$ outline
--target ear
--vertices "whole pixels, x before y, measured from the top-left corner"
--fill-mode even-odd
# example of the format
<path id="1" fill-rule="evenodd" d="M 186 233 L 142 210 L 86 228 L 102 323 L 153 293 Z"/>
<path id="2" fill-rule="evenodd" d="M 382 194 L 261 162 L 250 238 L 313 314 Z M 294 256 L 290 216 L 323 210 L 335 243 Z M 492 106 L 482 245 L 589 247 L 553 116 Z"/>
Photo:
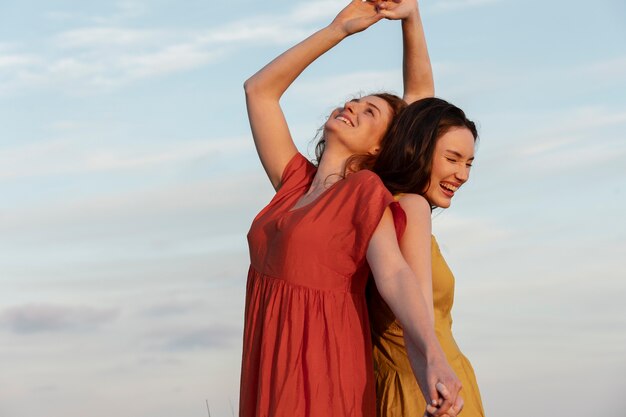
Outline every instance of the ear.
<path id="1" fill-rule="evenodd" d="M 380 147 L 378 146 L 375 147 L 369 152 L 373 155 L 377 155 L 380 151 Z"/>

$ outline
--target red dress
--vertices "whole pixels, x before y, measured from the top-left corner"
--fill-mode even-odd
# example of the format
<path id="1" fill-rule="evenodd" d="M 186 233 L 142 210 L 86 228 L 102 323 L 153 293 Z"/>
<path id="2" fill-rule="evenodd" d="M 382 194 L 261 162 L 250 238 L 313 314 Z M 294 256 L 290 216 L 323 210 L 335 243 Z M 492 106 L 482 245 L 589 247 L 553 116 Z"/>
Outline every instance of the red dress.
<path id="1" fill-rule="evenodd" d="M 404 219 L 402 210 L 375 174 L 370 171 L 359 171 L 335 183 L 314 201 L 308 205 L 292 210 L 297 201 L 307 192 L 317 168 L 298 153 L 286 166 L 279 190 L 270 203 L 255 217 L 248 235 L 251 263 L 247 281 L 240 401 L 240 417 L 376 417 L 376 399 L 369 323 L 365 298 L 365 287 L 369 272 L 365 256 L 369 241 L 386 208 L 390 206 L 395 216 Z"/>

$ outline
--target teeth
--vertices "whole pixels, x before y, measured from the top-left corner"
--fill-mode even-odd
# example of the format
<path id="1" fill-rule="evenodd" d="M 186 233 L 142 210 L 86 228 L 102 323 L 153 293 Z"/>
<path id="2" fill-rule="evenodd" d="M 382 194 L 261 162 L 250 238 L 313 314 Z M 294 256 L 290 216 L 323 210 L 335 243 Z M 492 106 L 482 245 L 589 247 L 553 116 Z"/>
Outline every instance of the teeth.
<path id="1" fill-rule="evenodd" d="M 341 121 L 350 126 L 353 127 L 353 124 L 346 118 L 342 116 L 337 116 L 336 119 Z"/>
<path id="2" fill-rule="evenodd" d="M 459 189 L 455 186 L 447 183 L 440 183 L 440 185 L 444 188 L 453 192 L 454 192 Z"/>

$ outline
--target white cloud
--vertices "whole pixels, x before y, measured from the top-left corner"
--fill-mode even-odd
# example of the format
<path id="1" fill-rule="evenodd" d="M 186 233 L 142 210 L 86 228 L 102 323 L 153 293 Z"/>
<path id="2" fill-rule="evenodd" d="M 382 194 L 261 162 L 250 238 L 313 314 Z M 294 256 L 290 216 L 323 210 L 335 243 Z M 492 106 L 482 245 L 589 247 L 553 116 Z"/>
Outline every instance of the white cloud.
<path id="1" fill-rule="evenodd" d="M 626 57 L 625 56 L 594 62 L 576 69 L 575 72 L 585 76 L 593 76 L 594 79 L 603 80 L 607 78 L 624 80 L 626 77 Z"/>
<path id="2" fill-rule="evenodd" d="M 472 8 L 484 6 L 500 2 L 502 0 L 437 0 L 432 6 L 432 10 L 436 12 L 450 12 Z"/>
<path id="3" fill-rule="evenodd" d="M 307 97 L 312 100 L 317 104 L 326 106 L 342 104 L 344 100 L 348 100 L 355 96 L 383 91 L 392 92 L 401 95 L 402 81 L 402 74 L 400 70 L 385 70 L 383 71 L 358 71 L 314 79 L 298 80 L 287 93 L 286 96 L 302 97 Z"/>
<path id="4" fill-rule="evenodd" d="M 125 21 L 135 19 L 144 15 L 147 9 L 145 2 L 136 0 L 119 0 L 112 5 L 115 10 L 108 15 L 95 16 L 80 12 L 75 9 L 67 10 L 55 10 L 46 12 L 44 16 L 48 19 L 58 21 L 74 21 L 83 23 L 87 22 L 99 25 L 105 25 L 118 24 Z M 112 4 L 108 3 L 107 6 Z"/>
<path id="5" fill-rule="evenodd" d="M 120 67 L 125 69 L 129 79 L 140 79 L 182 71 L 189 70 L 200 67 L 216 59 L 218 52 L 209 52 L 192 44 L 178 44 L 169 46 L 156 52 L 137 56 L 127 55 L 120 60 Z"/>
<path id="6" fill-rule="evenodd" d="M 226 53 L 233 53 L 233 45 L 248 46 L 262 44 L 288 44 L 304 38 L 312 29 L 303 27 L 331 14 L 329 10 L 334 5 L 340 5 L 335 1 L 300 4 L 279 15 L 256 16 L 252 18 L 242 18 L 210 29 L 154 28 L 141 29 L 125 26 L 123 22 L 126 18 L 142 13 L 143 5 L 132 1 L 119 3 L 120 15 L 110 19 L 96 19 L 95 25 L 79 27 L 53 35 L 43 53 L 28 52 L 35 45 L 27 46 L 6 56 L 0 55 L 0 78 L 5 78 L 0 93 L 9 93 L 31 88 L 49 88 L 77 94 L 92 94 L 117 88 L 139 80 L 200 68 L 214 62 Z"/>
<path id="7" fill-rule="evenodd" d="M 38 59 L 32 55 L 0 55 L 0 69 L 15 67 L 19 67 L 32 65 L 37 63 Z"/>
<path id="8" fill-rule="evenodd" d="M 298 4 L 290 13 L 288 17 L 289 20 L 299 23 L 307 23 L 319 21 L 325 19 L 333 18 L 348 3 L 344 0 L 319 0 L 312 2 L 306 2 Z"/>
<path id="9" fill-rule="evenodd" d="M 186 329 L 176 328 L 166 329 L 160 333 L 153 343 L 153 349 L 177 352 L 192 350 L 209 350 L 230 348 L 230 349 L 239 347 L 241 335 L 241 329 L 239 324 L 229 326 L 216 324 L 211 326 L 206 326 L 195 329 Z"/>
<path id="10" fill-rule="evenodd" d="M 159 30 L 134 29 L 115 27 L 86 27 L 84 28 L 74 29 L 63 32 L 53 38 L 53 44 L 62 49 L 83 48 L 106 47 L 123 46 L 121 47 L 144 46 L 153 46 L 165 40 L 173 34 Z"/>
<path id="11" fill-rule="evenodd" d="M 504 152 L 510 155 L 516 155 L 525 165 L 531 157 L 536 172 L 546 170 L 555 171 L 584 166 L 595 166 L 624 157 L 626 153 L 626 146 L 622 140 L 611 133 L 613 128 L 626 125 L 626 110 L 601 107 L 579 107 L 553 113 L 548 121 L 539 124 L 535 132 L 525 132 L 523 137 L 516 135 L 507 141 L 506 149 L 502 149 L 497 152 Z M 593 141 L 588 138 L 596 136 Z"/>
<path id="12" fill-rule="evenodd" d="M 532 135 L 538 139 L 541 139 L 555 135 L 588 133 L 586 130 L 616 126 L 626 123 L 626 109 L 619 109 L 596 106 L 586 106 L 582 107 L 577 107 L 552 113 L 552 119 L 546 124 L 540 127 L 540 132 Z"/>
<path id="13" fill-rule="evenodd" d="M 93 329 L 97 326 L 115 319 L 118 313 L 113 309 L 101 309 L 83 306 L 74 306 L 48 305 L 26 305 L 9 308 L 4 310 L 0 316 L 0 322 L 11 329 L 13 332 L 27 334 L 32 333 L 83 330 Z"/>
<path id="14" fill-rule="evenodd" d="M 261 15 L 250 18 L 243 18 L 206 31 L 201 38 L 202 42 L 215 43 L 233 43 L 237 42 L 251 44 L 268 43 L 287 44 L 304 39 L 316 28 L 315 24 L 321 21 L 327 22 L 329 18 L 334 17 L 339 10 L 347 4 L 342 0 L 323 0 L 321 1 L 299 3 L 284 13 Z"/>
<path id="15" fill-rule="evenodd" d="M 309 30 L 294 26 L 292 22 L 286 23 L 269 23 L 260 19 L 239 21 L 226 24 L 218 28 L 212 29 L 199 34 L 198 39 L 199 42 L 209 44 L 231 44 L 238 43 L 244 45 L 269 43 L 284 44 L 303 39 L 306 35 L 311 34 Z"/>
<path id="16" fill-rule="evenodd" d="M 254 148 L 248 137 L 211 140 L 173 141 L 166 145 L 146 147 L 142 144 L 104 145 L 83 140 L 66 139 L 48 140 L 26 145 L 0 148 L 0 179 L 41 176 L 76 174 L 124 170 L 151 169 L 173 164 L 180 164 L 218 154 L 228 154 L 250 151 Z M 62 127 L 73 126 L 70 122 L 65 122 Z"/>

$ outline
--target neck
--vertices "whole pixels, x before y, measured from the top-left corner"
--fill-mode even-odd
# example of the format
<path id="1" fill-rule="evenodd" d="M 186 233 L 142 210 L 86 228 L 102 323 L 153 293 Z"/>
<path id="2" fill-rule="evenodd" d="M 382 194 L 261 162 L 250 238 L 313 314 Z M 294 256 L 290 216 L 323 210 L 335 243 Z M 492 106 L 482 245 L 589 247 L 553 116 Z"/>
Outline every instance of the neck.
<path id="1" fill-rule="evenodd" d="M 320 161 L 314 178 L 313 179 L 309 192 L 311 192 L 315 189 L 324 189 L 329 187 L 336 182 L 343 178 L 344 171 L 346 162 L 348 158 L 347 156 L 341 156 L 331 152 L 325 151 L 323 156 Z"/>

